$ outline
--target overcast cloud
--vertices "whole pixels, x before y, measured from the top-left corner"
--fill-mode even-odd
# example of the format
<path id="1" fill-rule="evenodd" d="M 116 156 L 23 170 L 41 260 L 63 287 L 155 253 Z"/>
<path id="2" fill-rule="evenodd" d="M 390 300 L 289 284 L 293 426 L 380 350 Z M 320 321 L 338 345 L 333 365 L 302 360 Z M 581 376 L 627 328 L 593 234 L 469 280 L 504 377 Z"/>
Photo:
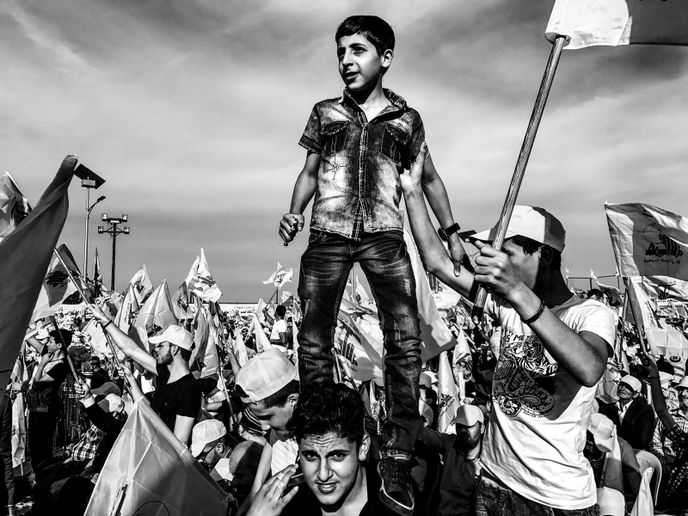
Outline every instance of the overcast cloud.
<path id="1" fill-rule="evenodd" d="M 109 285 L 110 241 L 96 232 L 100 212 L 130 215 L 131 234 L 118 239 L 117 285 L 120 289 L 141 264 L 146 264 L 156 284 L 166 277 L 173 288 L 181 282 L 202 246 L 226 300 L 252 301 L 271 292 L 261 284 L 278 262 L 296 268 L 307 241 L 305 233 L 285 248 L 275 233 L 280 216 L 288 209 L 292 186 L 306 155 L 297 143 L 314 102 L 341 94 L 333 36 L 337 24 L 350 13 L 379 14 L 391 23 L 397 35 L 396 56 L 385 83 L 421 112 L 434 160 L 448 189 L 456 219 L 465 229 L 491 226 L 499 214 L 550 49 L 543 35 L 552 3 L 547 0 L 488 0 L 315 2 L 298 0 L 247 2 L 216 0 L 64 0 L 52 2 L 7 0 L 0 5 L 0 54 L 3 65 L 3 93 L 0 97 L 0 168 L 11 172 L 27 196 L 35 203 L 66 153 L 77 153 L 82 161 L 108 181 L 97 193 L 108 197 L 94 212 L 91 227 L 91 249 L 98 247 Z M 519 198 L 520 202 L 548 207 L 561 218 L 569 234 L 563 263 L 576 275 L 614 273 L 603 202 L 647 202 L 687 216 L 688 109 L 686 47 L 590 48 L 564 52 Z M 81 264 L 85 194 L 76 179 L 70 191 L 71 210 L 62 236 Z"/>

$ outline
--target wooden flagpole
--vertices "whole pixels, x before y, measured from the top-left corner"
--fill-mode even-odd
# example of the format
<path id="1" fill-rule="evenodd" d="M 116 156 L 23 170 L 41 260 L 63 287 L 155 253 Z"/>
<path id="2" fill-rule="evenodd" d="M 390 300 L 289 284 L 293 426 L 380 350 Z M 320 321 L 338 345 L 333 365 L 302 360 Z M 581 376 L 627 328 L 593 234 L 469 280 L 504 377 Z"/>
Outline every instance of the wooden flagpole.
<path id="1" fill-rule="evenodd" d="M 552 47 L 530 119 L 507 194 L 497 226 L 497 234 L 491 246 L 497 249 L 501 249 L 524 175 L 537 132 L 544 110 L 561 54 L 567 38 L 561 35 L 557 35 Z M 472 314 L 474 320 L 481 319 L 488 292 L 480 286 L 477 292 Z"/>

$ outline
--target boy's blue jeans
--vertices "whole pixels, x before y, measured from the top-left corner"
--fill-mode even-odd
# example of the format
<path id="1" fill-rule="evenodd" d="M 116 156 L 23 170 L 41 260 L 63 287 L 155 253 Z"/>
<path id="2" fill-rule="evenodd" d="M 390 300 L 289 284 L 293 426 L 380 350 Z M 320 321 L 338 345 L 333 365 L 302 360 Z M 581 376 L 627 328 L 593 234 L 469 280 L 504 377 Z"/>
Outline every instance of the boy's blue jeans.
<path id="1" fill-rule="evenodd" d="M 306 386 L 318 381 L 332 381 L 334 364 L 333 345 L 339 307 L 349 274 L 355 261 L 359 263 L 367 278 L 377 305 L 384 338 L 385 357 L 384 362 L 385 406 L 387 418 L 383 426 L 383 454 L 400 454 L 410 457 L 420 425 L 418 406 L 418 385 L 421 367 L 420 350 L 420 332 L 413 272 L 402 233 L 397 231 L 361 234 L 361 240 L 351 240 L 335 234 L 313 231 L 310 236 L 308 248 L 302 256 L 298 294 L 301 300 L 303 318 L 298 336 L 299 344 L 299 372 L 301 385 Z"/>

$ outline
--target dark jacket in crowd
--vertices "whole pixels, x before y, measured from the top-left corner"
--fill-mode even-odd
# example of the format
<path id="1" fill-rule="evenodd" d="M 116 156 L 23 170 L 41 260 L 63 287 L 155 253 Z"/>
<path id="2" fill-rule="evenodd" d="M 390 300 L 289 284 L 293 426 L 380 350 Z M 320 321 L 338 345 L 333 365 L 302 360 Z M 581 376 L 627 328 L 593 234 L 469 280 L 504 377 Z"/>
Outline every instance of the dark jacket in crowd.
<path id="1" fill-rule="evenodd" d="M 617 435 L 625 440 L 635 449 L 647 450 L 650 446 L 656 422 L 654 411 L 643 396 L 637 396 L 630 404 L 621 422 L 619 418 L 619 412 L 616 404 L 609 404 L 601 406 L 599 412 L 608 417 L 617 427 Z"/>

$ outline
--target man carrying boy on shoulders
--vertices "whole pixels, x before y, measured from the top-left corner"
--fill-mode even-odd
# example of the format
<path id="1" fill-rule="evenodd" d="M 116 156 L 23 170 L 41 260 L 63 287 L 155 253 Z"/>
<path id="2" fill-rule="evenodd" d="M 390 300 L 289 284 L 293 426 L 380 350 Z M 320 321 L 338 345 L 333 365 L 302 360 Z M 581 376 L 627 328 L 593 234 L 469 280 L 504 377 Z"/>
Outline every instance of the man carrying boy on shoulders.
<path id="1" fill-rule="evenodd" d="M 399 208 L 401 189 L 399 176 L 413 163 L 425 137 L 421 117 L 400 96 L 382 87 L 382 79 L 392 62 L 395 40 L 394 34 L 387 22 L 375 16 L 351 16 L 340 25 L 335 35 L 340 75 L 345 83 L 345 90 L 340 97 L 319 102 L 314 106 L 299 144 L 307 150 L 306 162 L 295 184 L 289 212 L 281 218 L 279 234 L 287 244 L 304 226 L 303 210 L 315 195 L 308 247 L 302 257 L 298 293 L 302 303 L 303 319 L 299 335 L 299 372 L 302 386 L 321 381 L 331 382 L 333 377 L 333 339 L 339 305 L 352 265 L 357 261 L 365 273 L 378 306 L 386 353 L 385 360 L 386 421 L 383 430 L 380 499 L 399 514 L 409 514 L 415 509 L 408 468 L 420 422 L 418 411 L 418 384 L 421 364 L 418 314 L 413 273 L 403 237 L 403 215 Z M 445 188 L 429 156 L 422 170 L 422 188 L 448 239 L 456 274 L 463 254 Z"/>

